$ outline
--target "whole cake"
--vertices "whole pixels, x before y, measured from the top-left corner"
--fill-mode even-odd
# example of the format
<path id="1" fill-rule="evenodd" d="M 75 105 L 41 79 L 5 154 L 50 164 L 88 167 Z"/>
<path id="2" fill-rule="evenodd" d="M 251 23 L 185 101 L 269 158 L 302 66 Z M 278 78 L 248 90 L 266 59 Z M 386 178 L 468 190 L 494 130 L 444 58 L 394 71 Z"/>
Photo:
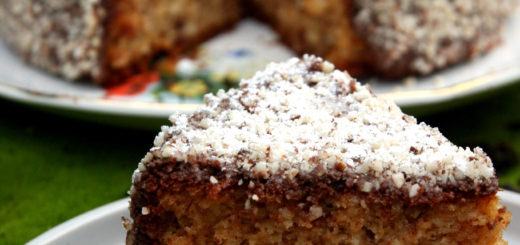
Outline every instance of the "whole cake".
<path id="1" fill-rule="evenodd" d="M 272 63 L 249 79 L 241 80 L 240 88 L 205 96 L 205 105 L 191 115 L 175 114 L 170 117 L 173 126 L 163 126 L 151 149 L 142 159 L 133 175 L 130 208 L 131 219 L 124 218 L 124 225 L 127 230 L 127 244 L 505 244 L 501 234 L 509 223 L 510 214 L 497 198 L 498 182 L 491 161 L 480 148 L 471 149 L 454 146 L 436 128 L 432 128 L 401 112 L 395 104 L 373 94 L 368 86 L 362 86 L 345 72 L 335 70 L 332 64 L 314 56 L 305 56 L 301 59 L 294 58 L 282 63 Z"/>
<path id="2" fill-rule="evenodd" d="M 269 22 L 287 44 L 298 53 L 312 53 L 328 59 L 342 69 L 347 69 L 354 75 L 373 74 L 393 78 L 417 74 L 427 74 L 455 63 L 470 59 L 490 50 L 500 42 L 500 33 L 504 21 L 514 10 L 518 0 L 448 0 L 444 1 L 418 0 L 290 0 L 284 1 L 260 0 L 158 0 L 151 2 L 143 0 L 49 0 L 45 1 L 27 0 L 5 0 L 0 3 L 0 35 L 29 62 L 68 79 L 89 78 L 104 84 L 114 84 L 133 74 L 146 70 L 155 56 L 162 53 L 168 53 L 174 56 L 183 52 L 236 23 L 243 16 L 251 14 Z"/>

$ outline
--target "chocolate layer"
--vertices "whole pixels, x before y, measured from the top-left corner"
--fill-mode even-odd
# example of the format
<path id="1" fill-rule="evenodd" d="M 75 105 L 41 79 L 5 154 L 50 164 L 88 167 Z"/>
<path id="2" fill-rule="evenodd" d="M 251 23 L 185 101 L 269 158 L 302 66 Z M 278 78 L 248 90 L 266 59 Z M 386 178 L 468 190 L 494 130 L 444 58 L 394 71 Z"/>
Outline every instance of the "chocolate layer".
<path id="1" fill-rule="evenodd" d="M 347 193 L 355 193 L 365 197 L 367 201 L 384 204 L 390 204 L 398 200 L 409 203 L 410 205 L 431 204 L 456 200 L 463 198 L 480 197 L 496 193 L 499 189 L 497 177 L 493 178 L 488 181 L 475 181 L 469 178 L 451 183 L 441 183 L 433 187 L 421 184 L 428 179 L 422 178 L 406 177 L 402 188 L 396 188 L 394 184 L 389 181 L 382 183 L 378 189 L 373 188 L 369 193 L 361 190 L 364 183 L 374 181 L 370 176 L 347 171 L 334 170 L 326 173 L 316 170 L 308 174 L 300 174 L 291 179 L 280 176 L 273 176 L 268 179 L 253 178 L 239 169 L 227 168 L 222 170 L 218 167 L 199 163 L 165 162 L 160 159 L 154 159 L 145 172 L 141 173 L 140 179 L 135 183 L 136 192 L 158 193 L 158 198 L 162 193 L 167 194 L 179 189 L 183 186 L 196 186 L 207 191 L 212 198 L 218 199 L 221 192 L 238 188 L 246 190 L 251 196 L 256 195 L 259 202 L 274 201 L 280 202 L 286 200 L 308 202 L 317 202 L 324 198 Z M 410 197 L 407 187 L 412 186 L 418 183 L 421 187 L 415 196 Z M 145 200 L 149 204 L 154 204 L 154 200 Z"/>

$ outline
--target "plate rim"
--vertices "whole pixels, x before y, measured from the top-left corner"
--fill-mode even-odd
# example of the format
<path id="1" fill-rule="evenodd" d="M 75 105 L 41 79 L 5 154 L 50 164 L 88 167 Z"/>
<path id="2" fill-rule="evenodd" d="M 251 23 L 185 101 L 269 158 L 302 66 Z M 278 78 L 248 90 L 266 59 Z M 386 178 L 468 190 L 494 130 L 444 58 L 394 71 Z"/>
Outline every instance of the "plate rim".
<path id="1" fill-rule="evenodd" d="M 27 245 L 32 245 L 49 244 L 52 242 L 82 226 L 89 223 L 102 218 L 113 213 L 123 211 L 129 207 L 130 198 L 126 197 L 109 203 L 85 212 L 66 221 L 46 231 L 27 243 Z M 507 190 L 503 190 L 496 193 L 502 203 L 509 203 L 518 207 L 520 207 L 520 193 Z M 124 229 L 122 225 L 120 229 Z"/>
<path id="2" fill-rule="evenodd" d="M 29 241 L 26 245 L 34 245 L 49 244 L 59 238 L 67 234 L 72 232 L 82 226 L 89 223 L 102 218 L 113 213 L 128 209 L 129 205 L 130 197 L 125 197 L 127 198 L 120 199 L 101 206 L 85 212 L 74 217 L 50 229 L 39 235 L 35 238 Z M 121 230 L 123 227 L 121 224 Z"/>
<path id="3" fill-rule="evenodd" d="M 203 103 L 167 103 L 138 101 L 104 97 L 102 98 L 92 98 L 84 96 L 72 95 L 63 95 L 32 90 L 27 88 L 22 88 L 0 81 L 0 97 L 20 103 L 68 111 L 103 114 L 108 114 L 117 116 L 166 119 L 172 114 L 176 112 L 183 113 L 191 113 L 203 105 Z M 472 79 L 448 86 L 430 89 L 408 90 L 400 90 L 376 94 L 380 97 L 383 97 L 394 101 L 400 107 L 411 107 L 432 105 L 443 102 L 447 102 L 474 94 L 481 93 L 516 83 L 520 83 L 520 66 L 510 67 L 510 68 L 476 77 Z"/>

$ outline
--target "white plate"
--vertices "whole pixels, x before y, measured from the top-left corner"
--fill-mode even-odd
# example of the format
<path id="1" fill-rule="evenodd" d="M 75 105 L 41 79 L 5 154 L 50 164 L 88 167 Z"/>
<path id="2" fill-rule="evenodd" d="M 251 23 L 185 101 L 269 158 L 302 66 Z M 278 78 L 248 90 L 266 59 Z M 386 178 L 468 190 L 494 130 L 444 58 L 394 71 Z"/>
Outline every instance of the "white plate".
<path id="1" fill-rule="evenodd" d="M 121 216 L 129 217 L 128 204 L 130 199 L 126 198 L 106 205 L 85 213 L 57 226 L 37 237 L 28 243 L 28 245 L 41 245 L 48 244 L 59 245 L 74 244 L 78 245 L 101 244 L 124 244 L 125 240 L 126 234 L 121 224 Z M 503 236 L 505 240 L 512 244 L 520 244 L 520 206 L 520 194 L 505 190 L 499 193 L 501 199 L 501 203 L 505 205 L 512 214 L 511 222 Z"/>
<path id="2" fill-rule="evenodd" d="M 165 121 L 167 117 L 175 111 L 190 112 L 200 106 L 201 100 L 183 99 L 166 92 L 157 93 L 157 87 L 163 84 L 159 82 L 148 85 L 144 92 L 130 96 L 109 96 L 107 91 L 103 88 L 87 82 L 78 82 L 72 83 L 27 65 L 0 40 L 0 96 L 11 100 L 52 110 L 91 120 L 98 120 L 121 124 L 133 124 L 138 127 L 155 127 L 153 120 Z M 426 107 L 465 98 L 508 85 L 520 80 L 520 11 L 517 11 L 508 21 L 503 32 L 504 43 L 488 54 L 475 60 L 435 73 L 430 76 L 391 82 L 378 79 L 368 79 L 362 82 L 368 82 L 376 93 L 393 99 L 400 107 Z M 251 19 L 242 20 L 232 31 L 220 35 L 201 45 L 196 60 L 185 59 L 177 64 L 177 71 L 191 73 L 204 71 L 219 75 L 235 72 L 240 76 L 247 76 L 257 69 L 262 69 L 268 61 L 282 61 L 294 55 L 290 50 L 278 42 L 277 34 L 264 24 Z"/>

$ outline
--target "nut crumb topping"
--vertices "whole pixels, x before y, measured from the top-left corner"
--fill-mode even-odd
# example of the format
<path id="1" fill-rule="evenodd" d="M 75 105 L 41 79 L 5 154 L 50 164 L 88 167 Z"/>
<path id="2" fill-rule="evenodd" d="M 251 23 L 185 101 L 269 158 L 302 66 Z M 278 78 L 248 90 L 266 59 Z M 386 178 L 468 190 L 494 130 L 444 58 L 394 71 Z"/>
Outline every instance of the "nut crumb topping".
<path id="1" fill-rule="evenodd" d="M 141 212 L 142 215 L 148 215 L 150 212 L 149 208 L 147 207 L 142 207 Z"/>
<path id="2" fill-rule="evenodd" d="M 271 63 L 265 70 L 257 72 L 251 79 L 241 80 L 240 89 L 232 89 L 226 92 L 220 91 L 215 95 L 205 95 L 205 105 L 191 115 L 175 114 L 170 117 L 173 126 L 163 128 L 155 140 L 155 146 L 150 150 L 154 157 L 170 161 L 205 164 L 238 171 L 251 178 L 262 179 L 277 178 L 292 179 L 299 175 L 322 175 L 332 171 L 349 171 L 372 179 L 360 186 L 360 191 L 369 192 L 378 189 L 383 182 L 393 183 L 396 189 L 405 188 L 412 198 L 421 191 L 420 186 L 407 184 L 411 177 L 425 179 L 420 184 L 432 187 L 468 178 L 478 181 L 486 181 L 495 176 L 491 161 L 480 148 L 471 149 L 458 147 L 447 140 L 438 130 L 423 123 L 417 123 L 415 118 L 406 115 L 392 102 L 374 95 L 368 86 L 363 86 L 345 72 L 331 69 L 331 64 L 317 57 L 306 55 L 302 59 L 294 58 L 282 63 Z M 147 155 L 142 161 L 142 169 L 153 162 Z M 215 184 L 217 180 L 212 176 L 211 182 Z"/>

